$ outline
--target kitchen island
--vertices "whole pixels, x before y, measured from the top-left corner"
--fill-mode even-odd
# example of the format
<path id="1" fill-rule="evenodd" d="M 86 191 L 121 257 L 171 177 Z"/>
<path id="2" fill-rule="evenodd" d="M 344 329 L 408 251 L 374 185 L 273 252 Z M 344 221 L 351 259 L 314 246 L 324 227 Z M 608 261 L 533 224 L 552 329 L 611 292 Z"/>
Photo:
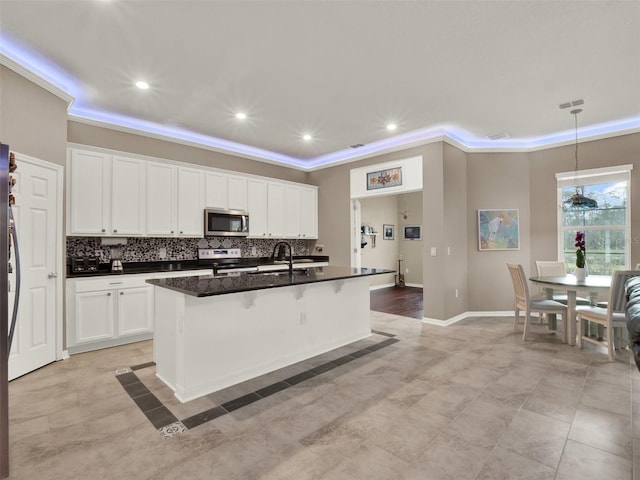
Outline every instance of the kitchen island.
<path id="1" fill-rule="evenodd" d="M 154 358 L 157 376 L 173 390 L 180 401 L 188 401 L 364 338 L 371 334 L 369 316 L 369 276 L 394 272 L 392 270 L 325 266 L 292 271 L 260 272 L 183 277 L 148 280 L 155 288 Z"/>

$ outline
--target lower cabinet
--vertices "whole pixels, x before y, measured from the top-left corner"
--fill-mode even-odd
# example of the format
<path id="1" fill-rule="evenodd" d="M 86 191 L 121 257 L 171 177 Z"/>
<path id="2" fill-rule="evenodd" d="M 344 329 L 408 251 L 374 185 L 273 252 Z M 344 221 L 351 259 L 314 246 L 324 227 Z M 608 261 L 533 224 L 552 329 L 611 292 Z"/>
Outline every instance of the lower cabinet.
<path id="1" fill-rule="evenodd" d="M 79 353 L 153 338 L 154 322 L 154 287 L 146 283 L 146 279 L 155 278 L 211 274 L 211 269 L 149 274 L 119 275 L 76 278 L 68 278 L 66 284 L 66 327 L 67 349 L 70 354 Z"/>
<path id="2" fill-rule="evenodd" d="M 69 280 L 67 286 L 67 348 L 70 353 L 77 353 L 151 338 L 153 331 L 153 287 L 145 283 L 145 277 L 131 276 L 134 278 L 104 278 Z"/>

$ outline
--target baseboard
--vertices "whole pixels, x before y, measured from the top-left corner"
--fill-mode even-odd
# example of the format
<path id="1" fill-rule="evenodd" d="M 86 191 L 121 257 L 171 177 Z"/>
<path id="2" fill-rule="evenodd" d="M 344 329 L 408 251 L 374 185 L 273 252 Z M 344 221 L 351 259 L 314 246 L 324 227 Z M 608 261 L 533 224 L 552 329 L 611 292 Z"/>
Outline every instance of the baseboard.
<path id="1" fill-rule="evenodd" d="M 370 286 L 370 291 L 385 288 L 395 287 L 397 285 L 394 283 L 387 283 L 385 284 L 378 285 L 372 286 Z M 422 288 L 423 288 L 423 285 L 421 284 L 406 283 L 405 286 L 409 287 Z"/>
<path id="2" fill-rule="evenodd" d="M 369 287 L 370 291 L 384 288 L 394 287 L 396 285 L 393 283 L 386 283 L 388 284 L 384 284 L 372 286 Z"/>
<path id="3" fill-rule="evenodd" d="M 515 311 L 468 311 L 470 312 L 465 312 L 450 318 L 446 320 L 434 319 L 423 316 L 422 323 L 439 326 L 447 327 L 467 318 L 476 317 L 513 317 Z"/>

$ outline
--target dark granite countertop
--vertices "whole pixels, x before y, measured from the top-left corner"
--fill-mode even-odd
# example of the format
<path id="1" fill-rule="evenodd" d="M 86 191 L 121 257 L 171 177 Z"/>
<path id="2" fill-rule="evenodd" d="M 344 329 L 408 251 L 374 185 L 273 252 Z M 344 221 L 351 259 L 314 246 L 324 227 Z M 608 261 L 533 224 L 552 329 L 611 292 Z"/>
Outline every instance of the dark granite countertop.
<path id="1" fill-rule="evenodd" d="M 325 266 L 296 270 L 290 275 L 288 271 L 270 272 L 248 272 L 213 275 L 181 277 L 147 280 L 152 285 L 169 289 L 191 296 L 202 297 L 257 290 L 329 281 L 390 273 L 394 273 L 394 270 L 365 268 L 358 269 L 349 267 L 333 266 Z"/>
<path id="2" fill-rule="evenodd" d="M 269 265 L 275 263 L 268 257 L 246 257 L 242 258 L 225 258 L 216 260 L 214 263 L 203 265 L 199 264 L 197 260 L 182 260 L 160 261 L 134 262 L 122 262 L 123 268 L 122 272 L 111 272 L 111 263 L 100 263 L 98 271 L 88 272 L 72 272 L 69 264 L 67 266 L 67 278 L 90 277 L 129 274 L 189 271 L 190 270 L 213 269 L 223 271 L 224 269 L 257 267 L 263 265 Z M 329 262 L 329 256 L 306 255 L 304 256 L 294 256 L 294 263 L 317 262 Z M 283 262 L 275 262 L 279 264 Z"/>

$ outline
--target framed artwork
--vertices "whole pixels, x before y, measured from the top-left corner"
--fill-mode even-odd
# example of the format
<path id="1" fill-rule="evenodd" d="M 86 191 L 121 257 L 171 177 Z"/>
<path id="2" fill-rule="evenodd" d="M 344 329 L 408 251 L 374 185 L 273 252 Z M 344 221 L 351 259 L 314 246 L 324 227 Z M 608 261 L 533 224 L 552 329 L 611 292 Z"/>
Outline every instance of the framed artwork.
<path id="1" fill-rule="evenodd" d="M 383 239 L 386 240 L 394 240 L 394 225 L 387 224 L 383 224 Z"/>
<path id="2" fill-rule="evenodd" d="M 478 209 L 478 227 L 479 251 L 511 250 L 519 250 L 519 213 L 518 209 Z"/>
<path id="3" fill-rule="evenodd" d="M 393 167 L 395 168 L 390 168 L 367 173 L 367 190 L 373 190 L 398 186 L 402 186 L 402 167 Z"/>
<path id="4" fill-rule="evenodd" d="M 421 240 L 421 225 L 407 225 L 403 227 L 403 240 Z"/>

